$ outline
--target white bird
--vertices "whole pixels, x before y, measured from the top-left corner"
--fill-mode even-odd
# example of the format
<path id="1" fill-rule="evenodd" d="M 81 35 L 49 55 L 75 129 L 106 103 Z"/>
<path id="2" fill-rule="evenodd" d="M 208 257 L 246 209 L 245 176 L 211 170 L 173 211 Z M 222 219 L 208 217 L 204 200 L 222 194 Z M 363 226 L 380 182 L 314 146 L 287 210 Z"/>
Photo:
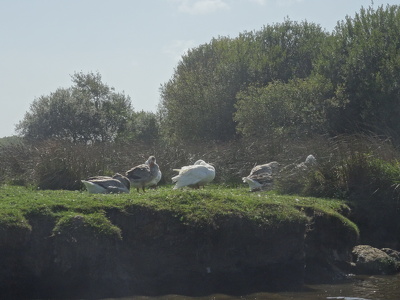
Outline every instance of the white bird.
<path id="1" fill-rule="evenodd" d="M 304 171 L 307 170 L 307 169 L 317 165 L 317 161 L 315 157 L 311 154 L 310 155 L 309 154 L 304 162 L 302 162 L 295 167 L 298 169 L 300 169 Z"/>
<path id="2" fill-rule="evenodd" d="M 255 166 L 247 177 L 242 177 L 242 181 L 249 184 L 250 191 L 265 190 L 270 189 L 273 185 L 273 176 L 275 172 L 279 169 L 279 163 L 275 161 L 269 163 Z"/>
<path id="3" fill-rule="evenodd" d="M 91 177 L 86 180 L 81 181 L 85 186 L 89 193 L 101 193 L 105 194 L 110 193 L 129 193 L 130 189 L 130 183 L 128 179 L 124 176 L 118 173 L 111 177 L 107 176 L 99 176 Z"/>
<path id="4" fill-rule="evenodd" d="M 317 163 L 317 161 L 315 157 L 311 154 L 309 155 L 308 155 L 305 161 L 305 164 L 310 166 L 318 164 Z"/>
<path id="5" fill-rule="evenodd" d="M 179 172 L 179 174 L 173 177 L 172 180 L 173 183 L 176 183 L 173 189 L 181 188 L 187 186 L 193 188 L 200 188 L 200 186 L 203 186 L 212 181 L 215 177 L 215 168 L 211 165 L 202 160 L 198 160 L 193 165 L 185 166 L 180 169 L 175 169 L 173 170 Z"/>
<path id="6" fill-rule="evenodd" d="M 146 187 L 150 186 L 155 184 L 154 183 L 161 174 L 159 167 L 156 162 L 156 158 L 154 156 L 150 156 L 147 161 L 143 164 L 134 167 L 126 172 L 126 176 L 127 176 L 132 186 L 136 187 L 138 193 L 141 187 L 144 192 Z"/>

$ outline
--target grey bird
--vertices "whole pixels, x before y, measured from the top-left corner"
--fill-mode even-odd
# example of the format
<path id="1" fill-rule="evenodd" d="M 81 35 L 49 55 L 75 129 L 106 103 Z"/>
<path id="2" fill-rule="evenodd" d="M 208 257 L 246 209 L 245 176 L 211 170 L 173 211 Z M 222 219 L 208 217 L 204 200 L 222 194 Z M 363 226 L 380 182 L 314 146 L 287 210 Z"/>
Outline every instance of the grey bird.
<path id="1" fill-rule="evenodd" d="M 126 176 L 129 180 L 132 186 L 136 187 L 137 191 L 139 191 L 141 188 L 144 192 L 146 187 L 153 186 L 155 182 L 159 178 L 161 178 L 161 173 L 159 167 L 156 162 L 156 158 L 154 156 L 150 156 L 147 161 L 143 164 L 134 167 L 126 172 Z"/>
<path id="2" fill-rule="evenodd" d="M 105 194 L 112 193 L 129 193 L 130 189 L 130 182 L 128 178 L 118 173 L 111 177 L 107 176 L 97 176 L 91 177 L 86 180 L 81 181 L 85 186 L 89 193 L 97 193 L 95 194 L 101 193 Z"/>
<path id="3" fill-rule="evenodd" d="M 267 190 L 273 187 L 273 176 L 275 172 L 279 169 L 279 163 L 275 161 L 262 165 L 258 165 L 253 168 L 248 176 L 242 178 L 243 182 L 249 184 L 250 191 Z"/>

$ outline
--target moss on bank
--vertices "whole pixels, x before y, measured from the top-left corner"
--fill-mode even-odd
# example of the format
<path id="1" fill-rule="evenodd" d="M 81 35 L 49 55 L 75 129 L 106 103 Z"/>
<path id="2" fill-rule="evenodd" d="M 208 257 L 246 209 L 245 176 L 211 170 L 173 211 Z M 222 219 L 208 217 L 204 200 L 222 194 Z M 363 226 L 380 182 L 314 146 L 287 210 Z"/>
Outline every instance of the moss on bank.
<path id="1" fill-rule="evenodd" d="M 277 228 L 283 225 L 303 224 L 307 222 L 309 215 L 307 211 L 328 215 L 339 219 L 350 231 L 358 233 L 358 227 L 341 213 L 349 208 L 341 201 L 303 197 L 277 195 L 273 193 L 250 193 L 244 188 L 232 188 L 217 186 L 212 186 L 202 190 L 173 190 L 169 187 L 163 187 L 143 193 L 132 192 L 128 194 L 108 195 L 95 195 L 77 191 L 41 191 L 18 186 L 2 185 L 0 189 L 0 227 L 2 231 L 11 228 L 29 229 L 29 216 L 45 216 L 53 219 L 55 224 L 54 232 L 62 230 L 74 230 L 74 221 L 77 217 L 83 220 L 84 227 L 100 235 L 111 235 L 120 236 L 120 230 L 108 220 L 105 212 L 113 209 L 128 212 L 142 207 L 157 211 L 167 211 L 173 213 L 182 222 L 188 225 L 199 226 L 210 224 L 218 224 L 223 217 L 236 216 L 247 219 L 269 228 Z"/>
<path id="2" fill-rule="evenodd" d="M 203 190 L 174 190 L 168 186 L 142 193 L 133 192 L 121 195 L 94 195 L 78 191 L 42 191 L 21 187 L 4 185 L 0 187 L 0 267 L 0 296 L 19 298 L 82 298 L 100 298 L 139 294 L 147 295 L 223 293 L 284 289 L 301 285 L 310 278 L 336 278 L 338 272 L 335 267 L 338 256 L 341 262 L 348 262 L 350 252 L 357 239 L 358 228 L 343 214 L 349 210 L 343 202 L 332 200 L 278 195 L 271 193 L 250 193 L 244 188 L 231 188 L 219 186 L 209 186 Z"/>

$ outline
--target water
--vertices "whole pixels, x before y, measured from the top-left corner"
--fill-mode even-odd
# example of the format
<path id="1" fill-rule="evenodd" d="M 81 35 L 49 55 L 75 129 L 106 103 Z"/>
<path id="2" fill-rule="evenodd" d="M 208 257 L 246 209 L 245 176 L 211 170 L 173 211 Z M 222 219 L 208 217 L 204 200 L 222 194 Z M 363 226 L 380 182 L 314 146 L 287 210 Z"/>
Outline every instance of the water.
<path id="1" fill-rule="evenodd" d="M 355 277 L 349 282 L 339 284 L 313 285 L 306 286 L 302 291 L 292 292 L 264 293 L 258 293 L 240 296 L 233 296 L 218 294 L 201 297 L 190 297 L 179 295 L 168 295 L 156 297 L 139 296 L 135 296 L 124 298 L 118 298 L 118 300 L 129 300 L 133 299 L 138 300 L 266 300 L 342 300 L 400 300 L 400 274 L 391 276 L 359 276 Z"/>

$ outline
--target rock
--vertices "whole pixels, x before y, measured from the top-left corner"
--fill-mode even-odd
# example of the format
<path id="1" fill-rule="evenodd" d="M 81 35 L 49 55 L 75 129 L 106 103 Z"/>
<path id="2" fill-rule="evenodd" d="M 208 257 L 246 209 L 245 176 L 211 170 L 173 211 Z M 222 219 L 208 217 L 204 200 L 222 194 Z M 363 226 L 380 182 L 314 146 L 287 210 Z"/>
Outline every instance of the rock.
<path id="1" fill-rule="evenodd" d="M 400 252 L 389 248 L 382 248 L 381 250 L 387 254 L 398 262 L 400 262 Z"/>
<path id="2" fill-rule="evenodd" d="M 355 264 L 355 273 L 360 274 L 376 275 L 381 274 L 392 274 L 397 272 L 398 265 L 395 259 L 386 253 L 386 252 L 368 245 L 359 245 L 354 247 L 352 253 Z"/>
<path id="3" fill-rule="evenodd" d="M 396 264 L 396 268 L 397 272 L 400 272 L 400 252 L 392 249 L 390 248 L 382 248 L 381 250 L 385 252 L 387 254 L 392 258 L 395 260 Z"/>

